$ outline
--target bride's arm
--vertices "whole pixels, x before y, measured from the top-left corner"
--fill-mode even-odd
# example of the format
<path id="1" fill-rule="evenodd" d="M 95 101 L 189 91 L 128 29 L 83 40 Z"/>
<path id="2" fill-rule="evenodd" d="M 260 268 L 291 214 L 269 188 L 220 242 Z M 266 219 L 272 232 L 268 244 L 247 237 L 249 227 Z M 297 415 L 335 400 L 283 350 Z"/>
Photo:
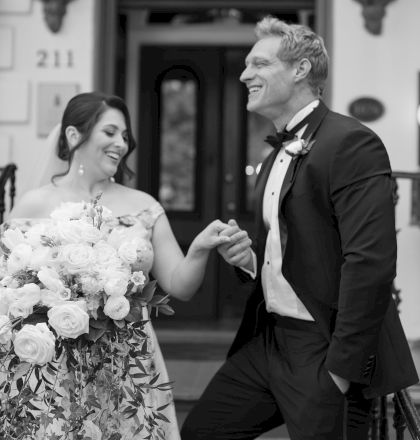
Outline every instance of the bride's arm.
<path id="1" fill-rule="evenodd" d="M 230 241 L 229 237 L 223 235 L 219 236 L 219 232 L 230 226 L 218 220 L 215 220 L 196 236 L 190 246 L 186 256 L 185 257 L 178 244 L 167 219 L 166 215 L 161 215 L 156 222 L 154 226 L 152 240 L 154 251 L 154 262 L 152 270 L 153 275 L 157 280 L 162 289 L 167 293 L 181 300 L 188 300 L 193 296 L 200 286 L 203 280 L 206 266 L 211 249 Z"/>

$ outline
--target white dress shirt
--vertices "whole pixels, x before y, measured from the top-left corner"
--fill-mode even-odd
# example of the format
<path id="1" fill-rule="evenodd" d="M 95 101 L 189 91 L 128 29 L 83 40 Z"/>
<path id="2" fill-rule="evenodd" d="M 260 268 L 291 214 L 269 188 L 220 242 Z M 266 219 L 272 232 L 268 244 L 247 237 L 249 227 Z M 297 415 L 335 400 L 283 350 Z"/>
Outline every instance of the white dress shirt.
<path id="1" fill-rule="evenodd" d="M 280 241 L 279 218 L 278 220 L 279 198 L 280 192 L 286 172 L 291 161 L 291 156 L 286 153 L 283 147 L 279 152 L 274 162 L 267 181 L 263 198 L 263 220 L 268 231 L 264 258 L 264 262 L 262 266 L 261 278 L 266 307 L 267 311 L 276 313 L 280 315 L 291 317 L 304 320 L 313 321 L 314 319 L 298 297 L 289 283 L 281 272 L 283 259 Z M 287 125 L 285 129 L 290 130 L 307 116 L 319 104 L 319 100 L 315 100 L 306 106 L 297 113 Z M 306 129 L 306 125 L 295 134 L 300 138 Z M 255 275 L 255 263 L 256 259 L 254 253 L 253 257 L 254 263 L 254 277 Z M 306 251 L 302 248 L 302 252 Z"/>

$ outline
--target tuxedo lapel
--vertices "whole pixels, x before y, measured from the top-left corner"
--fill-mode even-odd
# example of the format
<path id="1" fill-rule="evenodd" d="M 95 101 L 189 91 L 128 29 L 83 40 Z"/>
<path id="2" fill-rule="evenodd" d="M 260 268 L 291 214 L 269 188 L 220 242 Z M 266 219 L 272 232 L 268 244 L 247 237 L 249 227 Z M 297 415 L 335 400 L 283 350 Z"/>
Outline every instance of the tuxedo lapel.
<path id="1" fill-rule="evenodd" d="M 300 155 L 292 159 L 290 163 L 284 179 L 280 193 L 279 202 L 279 216 L 280 218 L 283 201 L 286 195 L 290 190 L 294 182 L 299 169 L 305 156 Z M 322 121 L 329 110 L 324 103 L 320 101 L 318 106 L 314 109 L 308 122 L 307 128 L 305 130 L 302 136 L 302 139 L 314 139 L 314 136 Z M 314 144 L 314 148 L 316 148 L 316 144 Z"/>

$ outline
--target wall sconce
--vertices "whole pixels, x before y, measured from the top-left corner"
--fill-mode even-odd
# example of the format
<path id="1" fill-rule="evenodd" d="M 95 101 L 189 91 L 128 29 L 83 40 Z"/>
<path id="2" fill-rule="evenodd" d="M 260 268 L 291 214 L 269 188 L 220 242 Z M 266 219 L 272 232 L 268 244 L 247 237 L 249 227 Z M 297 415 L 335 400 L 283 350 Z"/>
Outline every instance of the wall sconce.
<path id="1" fill-rule="evenodd" d="M 53 33 L 57 33 L 60 29 L 62 25 L 63 19 L 66 13 L 67 9 L 67 5 L 71 0 L 40 0 L 43 4 L 44 19 L 48 27 Z"/>
<path id="2" fill-rule="evenodd" d="M 364 18 L 365 22 L 365 27 L 367 31 L 374 35 L 380 35 L 382 30 L 382 20 L 386 13 L 386 7 L 392 0 L 354 0 L 362 5 L 363 9 L 362 14 Z"/>

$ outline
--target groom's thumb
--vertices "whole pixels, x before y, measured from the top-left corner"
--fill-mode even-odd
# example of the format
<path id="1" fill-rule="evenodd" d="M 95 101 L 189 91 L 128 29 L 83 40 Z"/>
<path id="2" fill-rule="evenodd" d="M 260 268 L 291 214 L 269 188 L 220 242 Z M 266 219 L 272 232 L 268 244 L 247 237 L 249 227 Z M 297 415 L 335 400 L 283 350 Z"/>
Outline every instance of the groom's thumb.
<path id="1" fill-rule="evenodd" d="M 231 226 L 238 226 L 237 222 L 233 219 L 229 219 L 231 220 L 228 220 L 228 225 Z"/>

